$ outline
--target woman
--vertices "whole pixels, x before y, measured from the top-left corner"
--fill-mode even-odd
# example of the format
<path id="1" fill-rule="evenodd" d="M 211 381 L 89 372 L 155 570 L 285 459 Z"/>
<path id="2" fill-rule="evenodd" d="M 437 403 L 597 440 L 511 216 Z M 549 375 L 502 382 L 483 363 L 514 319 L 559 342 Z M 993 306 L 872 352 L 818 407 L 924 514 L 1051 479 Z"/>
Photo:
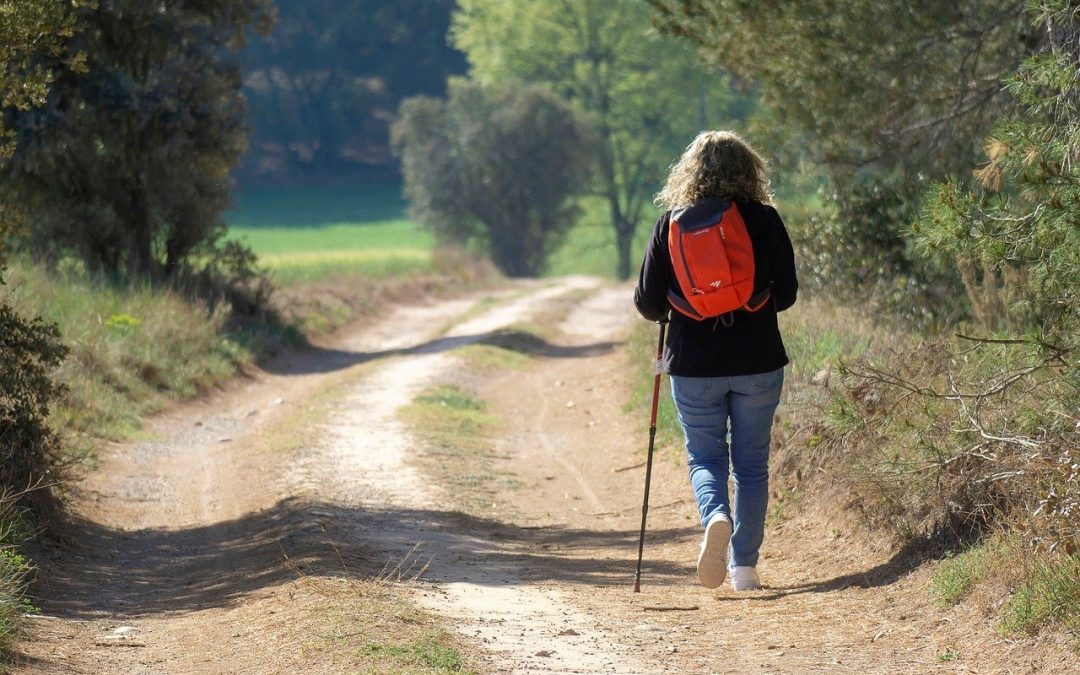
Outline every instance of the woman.
<path id="1" fill-rule="evenodd" d="M 795 304 L 797 287 L 793 250 L 786 228 L 772 204 L 764 160 L 733 131 L 701 132 L 675 164 L 655 202 L 668 209 L 655 224 L 635 292 L 635 303 L 642 316 L 653 321 L 668 321 L 670 290 L 675 294 L 671 301 L 685 307 L 685 296 L 677 282 L 669 246 L 669 231 L 673 216 L 682 227 L 687 219 L 713 217 L 735 203 L 753 247 L 755 298 L 769 293 L 767 302 L 755 311 L 740 309 L 719 317 L 699 321 L 678 311 L 671 314 L 662 366 L 670 377 L 674 402 L 684 431 L 690 479 L 704 532 L 698 563 L 699 580 L 707 589 L 721 586 L 730 568 L 732 588 L 737 591 L 761 588 L 757 568 L 768 500 L 768 460 L 773 416 L 779 401 L 787 357 L 777 323 L 777 313 Z M 734 480 L 733 510 L 727 488 L 729 472 Z"/>

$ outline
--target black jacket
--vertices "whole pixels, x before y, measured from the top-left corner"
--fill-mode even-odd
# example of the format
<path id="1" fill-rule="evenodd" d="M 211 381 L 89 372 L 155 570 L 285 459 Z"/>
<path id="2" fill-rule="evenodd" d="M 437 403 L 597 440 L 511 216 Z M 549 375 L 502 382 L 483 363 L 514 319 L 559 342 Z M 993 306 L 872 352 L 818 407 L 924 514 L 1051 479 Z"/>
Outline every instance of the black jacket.
<path id="1" fill-rule="evenodd" d="M 794 305 L 798 287 L 792 245 L 785 226 L 774 207 L 754 201 L 736 200 L 754 249 L 755 265 L 755 293 L 771 285 L 771 301 L 758 312 L 734 311 L 731 326 L 719 319 L 695 320 L 672 310 L 664 354 L 664 371 L 672 375 L 690 377 L 713 377 L 765 373 L 782 367 L 789 362 L 777 324 L 777 313 Z M 659 321 L 670 311 L 667 295 L 669 288 L 682 295 L 674 275 L 668 245 L 670 211 L 664 213 L 655 224 L 645 255 L 634 297 L 637 309 L 646 320 Z M 680 212 L 680 224 L 715 214 L 724 200 L 705 199 Z"/>

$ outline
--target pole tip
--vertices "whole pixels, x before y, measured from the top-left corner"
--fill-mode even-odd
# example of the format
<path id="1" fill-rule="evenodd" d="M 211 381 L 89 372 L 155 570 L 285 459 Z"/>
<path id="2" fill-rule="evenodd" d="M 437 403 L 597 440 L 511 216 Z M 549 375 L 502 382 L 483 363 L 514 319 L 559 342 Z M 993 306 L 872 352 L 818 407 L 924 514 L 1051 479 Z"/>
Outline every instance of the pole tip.
<path id="1" fill-rule="evenodd" d="M 636 580 L 635 582 L 634 591 L 636 593 L 640 593 L 640 581 Z"/>

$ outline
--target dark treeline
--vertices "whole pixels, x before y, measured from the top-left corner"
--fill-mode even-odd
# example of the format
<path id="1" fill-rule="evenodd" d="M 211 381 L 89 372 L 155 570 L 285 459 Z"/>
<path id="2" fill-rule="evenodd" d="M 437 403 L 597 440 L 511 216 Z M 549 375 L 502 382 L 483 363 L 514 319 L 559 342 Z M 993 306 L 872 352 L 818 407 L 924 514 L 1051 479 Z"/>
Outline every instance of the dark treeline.
<path id="1" fill-rule="evenodd" d="M 329 0 L 277 0 L 277 24 L 270 34 L 255 37 L 241 55 L 245 70 L 244 91 L 248 103 L 251 132 L 250 149 L 236 174 L 242 182 L 263 181 L 332 180 L 341 175 L 372 170 L 395 174 L 397 165 L 390 151 L 390 127 L 401 100 L 414 95 L 443 95 L 448 76 L 465 72 L 464 56 L 449 45 L 446 37 L 455 0 L 363 0 L 342 3 Z"/>

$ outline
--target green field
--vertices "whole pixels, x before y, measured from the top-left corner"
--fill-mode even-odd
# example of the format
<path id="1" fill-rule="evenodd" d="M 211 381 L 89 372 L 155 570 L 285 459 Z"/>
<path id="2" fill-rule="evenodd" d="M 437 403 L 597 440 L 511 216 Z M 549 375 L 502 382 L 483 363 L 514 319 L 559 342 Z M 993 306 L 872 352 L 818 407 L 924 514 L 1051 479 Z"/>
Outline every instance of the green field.
<path id="1" fill-rule="evenodd" d="M 227 214 L 231 237 L 247 243 L 258 255 L 262 266 L 270 270 L 279 284 L 288 285 L 352 276 L 379 277 L 430 268 L 436 238 L 408 218 L 399 183 L 377 181 L 349 186 L 296 186 L 280 188 L 250 188 L 238 191 L 237 206 Z M 607 220 L 607 208 L 602 200 L 582 199 L 580 218 L 549 262 L 548 275 L 587 274 L 611 277 L 615 270 L 615 248 L 613 232 Z M 634 245 L 634 266 L 639 260 L 655 213 L 650 212 Z"/>
<path id="2" fill-rule="evenodd" d="M 315 186 L 243 189 L 238 194 L 236 207 L 227 214 L 231 237 L 247 244 L 258 254 L 261 265 L 269 269 L 278 282 L 286 285 L 359 275 L 377 277 L 425 269 L 431 265 L 434 237 L 407 218 L 399 185 L 391 182 L 371 182 L 349 186 Z"/>

